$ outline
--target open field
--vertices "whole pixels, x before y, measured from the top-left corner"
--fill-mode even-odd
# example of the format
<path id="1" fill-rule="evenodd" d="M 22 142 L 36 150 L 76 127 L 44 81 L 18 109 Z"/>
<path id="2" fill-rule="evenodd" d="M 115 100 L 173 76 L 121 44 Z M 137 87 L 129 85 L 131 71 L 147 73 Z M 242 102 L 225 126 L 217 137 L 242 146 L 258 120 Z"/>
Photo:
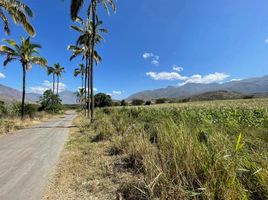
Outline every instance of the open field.
<path id="1" fill-rule="evenodd" d="M 254 99 L 252 100 L 241 100 L 202 102 L 179 104 L 168 104 L 152 106 L 113 108 L 98 109 L 94 124 L 90 128 L 83 117 L 77 117 L 75 124 L 80 127 L 74 130 L 61 158 L 56 175 L 47 194 L 46 199 L 174 199 L 268 199 L 268 99 Z"/>

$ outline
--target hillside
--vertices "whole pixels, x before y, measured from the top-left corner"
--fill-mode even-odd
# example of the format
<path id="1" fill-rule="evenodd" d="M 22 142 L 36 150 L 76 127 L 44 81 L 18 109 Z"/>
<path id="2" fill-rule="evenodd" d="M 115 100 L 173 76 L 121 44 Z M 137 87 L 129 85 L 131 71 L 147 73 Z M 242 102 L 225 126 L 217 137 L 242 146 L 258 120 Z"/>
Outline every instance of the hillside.
<path id="1" fill-rule="evenodd" d="M 15 89 L 4 85 L 0 84 L 0 100 L 3 101 L 7 101 L 12 102 L 21 101 L 21 91 Z M 66 91 L 68 90 L 59 93 L 59 94 L 63 104 L 76 104 L 76 95 L 71 91 Z M 26 93 L 26 101 L 31 103 L 36 102 L 39 100 L 40 94 L 32 93 Z"/>
<path id="2" fill-rule="evenodd" d="M 171 86 L 164 88 L 153 90 L 148 90 L 136 93 L 128 97 L 127 100 L 130 101 L 134 99 L 138 99 L 149 100 L 160 98 L 185 98 L 196 95 L 208 92 L 217 91 L 226 91 L 235 92 L 243 94 L 259 94 L 268 93 L 268 76 L 263 76 L 265 77 L 260 77 L 247 79 L 239 81 L 233 81 L 221 84 L 218 83 L 204 84 L 189 83 L 182 86 L 176 87 Z"/>

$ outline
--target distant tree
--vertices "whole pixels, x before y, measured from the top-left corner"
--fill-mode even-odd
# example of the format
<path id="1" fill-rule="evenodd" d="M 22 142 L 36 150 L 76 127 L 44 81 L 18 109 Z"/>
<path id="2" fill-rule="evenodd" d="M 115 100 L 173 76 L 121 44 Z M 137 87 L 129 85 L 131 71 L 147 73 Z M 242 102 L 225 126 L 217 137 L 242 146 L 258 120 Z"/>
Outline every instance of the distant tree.
<path id="1" fill-rule="evenodd" d="M 121 100 L 120 104 L 122 105 L 120 106 L 127 106 L 129 104 L 124 100 L 125 99 Z"/>
<path id="2" fill-rule="evenodd" d="M 158 98 L 160 99 L 156 99 L 155 103 L 157 104 L 161 104 L 166 103 L 167 99 L 163 98 Z"/>
<path id="3" fill-rule="evenodd" d="M 41 45 L 32 43 L 31 44 L 30 37 L 26 39 L 22 37 L 21 38 L 21 42 L 22 43 L 18 44 L 13 40 L 3 40 L 6 42 L 11 46 L 0 45 L 0 54 L 6 56 L 6 58 L 4 62 L 4 66 L 5 66 L 12 61 L 17 60 L 21 61 L 23 73 L 23 86 L 22 91 L 21 116 L 22 120 L 24 116 L 25 96 L 26 76 L 26 71 L 32 69 L 32 64 L 35 64 L 40 65 L 46 67 L 48 61 L 44 58 L 39 56 L 38 49 L 41 48 Z"/>
<path id="4" fill-rule="evenodd" d="M 35 31 L 33 27 L 29 21 L 29 18 L 33 17 L 33 13 L 31 9 L 25 4 L 23 3 L 19 0 L 1 0 L 0 3 L 0 19 L 2 20 L 4 27 L 4 31 L 6 34 L 10 34 L 10 27 L 8 17 L 5 15 L 7 14 L 11 15 L 10 16 L 16 24 L 21 24 L 29 35 L 33 36 L 35 35 Z"/>
<path id="5" fill-rule="evenodd" d="M 152 102 L 148 100 L 148 101 L 145 102 L 145 105 L 151 105 L 152 103 Z"/>
<path id="6" fill-rule="evenodd" d="M 112 104 L 112 106 L 117 107 L 117 106 L 121 106 L 121 102 L 117 101 L 113 101 Z"/>
<path id="7" fill-rule="evenodd" d="M 56 94 L 53 93 L 52 90 L 46 90 L 40 98 L 41 109 L 40 107 L 40 109 L 48 112 L 57 113 L 63 109 L 63 106 L 62 106 L 60 97 Z"/>
<path id="8" fill-rule="evenodd" d="M 56 64 L 54 64 L 55 70 L 55 72 L 54 72 L 57 77 L 57 93 L 56 93 L 58 96 L 59 88 L 59 79 L 62 75 L 62 74 L 64 71 L 64 67 L 63 67 L 58 63 Z"/>
<path id="9" fill-rule="evenodd" d="M 105 107 L 112 106 L 112 102 L 113 104 L 111 96 L 103 93 L 99 93 L 94 96 L 95 102 L 95 107 Z"/>
<path id="10" fill-rule="evenodd" d="M 143 105 L 144 104 L 144 100 L 138 99 L 133 99 L 131 103 L 133 105 L 140 106 L 138 105 Z"/>

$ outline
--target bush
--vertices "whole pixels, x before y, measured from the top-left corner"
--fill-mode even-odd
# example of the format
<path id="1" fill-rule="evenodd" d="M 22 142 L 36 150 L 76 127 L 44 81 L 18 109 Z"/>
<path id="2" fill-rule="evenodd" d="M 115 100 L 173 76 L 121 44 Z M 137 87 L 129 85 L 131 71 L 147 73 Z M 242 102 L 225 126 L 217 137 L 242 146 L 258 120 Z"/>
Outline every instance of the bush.
<path id="1" fill-rule="evenodd" d="M 104 93 L 99 93 L 95 95 L 94 98 L 95 103 L 95 107 L 107 107 L 112 106 L 112 102 L 113 104 L 111 96 Z"/>
<path id="2" fill-rule="evenodd" d="M 132 105 L 139 106 L 139 105 L 143 105 L 144 104 L 144 100 L 138 99 L 133 99 L 132 101 Z"/>
<path id="3" fill-rule="evenodd" d="M 146 100 L 145 105 L 151 105 L 152 102 L 151 101 L 147 101 Z"/>
<path id="4" fill-rule="evenodd" d="M 39 110 L 40 108 L 41 107 L 37 104 L 25 104 L 24 108 L 24 112 L 25 116 L 30 116 L 28 117 L 33 118 Z M 21 114 L 21 103 L 16 103 L 14 104 L 13 104 L 11 108 L 11 112 L 9 114 L 12 116 L 20 116 Z"/>
<path id="5" fill-rule="evenodd" d="M 156 99 L 155 103 L 157 104 L 161 104 L 166 103 L 167 99 L 163 98 L 158 98 L 160 99 Z"/>
<path id="6" fill-rule="evenodd" d="M 123 100 L 120 102 L 121 106 L 127 106 L 129 104 L 124 100 Z"/>
<path id="7" fill-rule="evenodd" d="M 40 97 L 40 105 L 41 103 L 40 111 L 45 111 L 53 113 L 57 113 L 64 109 L 62 103 L 61 105 L 61 100 L 59 96 L 55 94 L 50 90 L 46 90 L 43 95 L 44 96 Z"/>
<path id="8" fill-rule="evenodd" d="M 2 117 L 6 115 L 7 113 L 7 107 L 6 109 L 5 105 L 3 101 L 0 101 L 0 117 Z"/>

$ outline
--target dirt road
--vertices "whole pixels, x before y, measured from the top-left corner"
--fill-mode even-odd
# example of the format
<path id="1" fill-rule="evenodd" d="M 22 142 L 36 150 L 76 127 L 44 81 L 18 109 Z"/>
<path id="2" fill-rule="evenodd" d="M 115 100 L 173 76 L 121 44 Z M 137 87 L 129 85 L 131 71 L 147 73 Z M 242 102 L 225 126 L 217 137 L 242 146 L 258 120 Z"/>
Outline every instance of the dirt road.
<path id="1" fill-rule="evenodd" d="M 4 136 L 0 138 L 0 200 L 38 200 L 42 198 L 42 194 L 50 174 L 52 172 L 59 157 L 60 152 L 63 147 L 64 143 L 67 138 L 70 127 L 75 116 L 75 112 L 70 112 L 61 118 L 42 123 L 36 126 L 18 131 L 12 135 Z"/>

